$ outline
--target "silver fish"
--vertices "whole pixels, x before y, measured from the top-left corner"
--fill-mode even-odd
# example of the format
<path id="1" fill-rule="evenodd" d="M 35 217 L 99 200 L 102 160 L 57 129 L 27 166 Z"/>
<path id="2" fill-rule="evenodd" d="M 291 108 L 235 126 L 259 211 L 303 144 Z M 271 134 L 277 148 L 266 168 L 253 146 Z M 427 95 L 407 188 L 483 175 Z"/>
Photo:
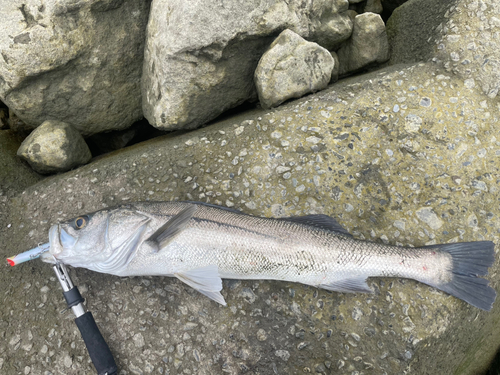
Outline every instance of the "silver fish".
<path id="1" fill-rule="evenodd" d="M 485 275 L 494 261 L 494 244 L 489 241 L 445 244 L 411 248 L 384 245 L 355 239 L 331 217 L 324 215 L 313 215 L 277 219 L 251 216 L 232 209 L 196 202 L 143 202 L 97 211 L 51 227 L 49 232 L 50 250 L 40 254 L 43 261 L 53 263 L 57 261 L 76 267 L 83 267 L 94 271 L 121 276 L 151 275 L 176 277 L 201 293 L 222 304 L 227 304 L 220 292 L 222 288 L 221 278 L 287 280 L 339 292 L 372 292 L 366 281 L 368 277 L 397 277 L 414 279 L 444 291 L 481 309 L 490 310 L 497 294 L 488 284 L 487 280 L 478 276 Z"/>

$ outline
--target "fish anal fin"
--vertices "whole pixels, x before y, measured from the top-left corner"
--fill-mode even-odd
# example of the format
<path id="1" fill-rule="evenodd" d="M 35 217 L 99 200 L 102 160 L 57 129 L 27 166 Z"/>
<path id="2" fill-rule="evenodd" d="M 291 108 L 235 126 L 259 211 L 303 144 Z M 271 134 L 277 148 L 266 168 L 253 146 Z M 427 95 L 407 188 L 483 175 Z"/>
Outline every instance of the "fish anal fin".
<path id="1" fill-rule="evenodd" d="M 156 248 L 160 250 L 166 246 L 171 240 L 185 228 L 187 224 L 194 214 L 197 208 L 196 205 L 190 205 L 184 209 L 174 216 L 159 228 L 149 237 L 148 237 L 147 241 L 154 243 Z"/>
<path id="2" fill-rule="evenodd" d="M 354 277 L 337 280 L 318 285 L 316 285 L 320 288 L 338 292 L 353 293 L 373 293 L 373 291 L 366 282 L 366 276 L 361 276 L 357 277 Z"/>
<path id="3" fill-rule="evenodd" d="M 335 232 L 342 235 L 352 237 L 352 235 L 344 228 L 333 218 L 327 215 L 319 214 L 310 215 L 284 218 L 280 219 L 314 227 L 322 230 L 326 230 L 330 231 Z"/>
<path id="4" fill-rule="evenodd" d="M 220 292 L 222 289 L 222 281 L 219 274 L 218 268 L 215 264 L 174 274 L 177 278 L 194 289 L 215 301 L 225 306 L 226 304 L 224 298 Z"/>

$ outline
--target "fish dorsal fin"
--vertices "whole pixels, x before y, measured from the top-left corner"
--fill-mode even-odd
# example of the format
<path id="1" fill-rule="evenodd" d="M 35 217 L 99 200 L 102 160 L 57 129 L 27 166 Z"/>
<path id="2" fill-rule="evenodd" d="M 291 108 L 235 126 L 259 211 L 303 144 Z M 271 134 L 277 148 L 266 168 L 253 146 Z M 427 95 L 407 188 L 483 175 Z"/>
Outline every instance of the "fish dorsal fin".
<path id="1" fill-rule="evenodd" d="M 184 202 L 191 203 L 196 205 L 200 205 L 204 206 L 218 209 L 234 213 L 243 215 L 247 215 L 246 214 L 236 209 L 209 203 L 196 201 L 186 201 Z"/>
<path id="2" fill-rule="evenodd" d="M 197 208 L 196 205 L 190 205 L 184 209 L 174 216 L 159 228 L 146 240 L 148 241 L 156 243 L 158 249 L 162 249 L 178 234 L 185 228 L 187 224 L 194 214 Z"/>
<path id="3" fill-rule="evenodd" d="M 352 235 L 344 228 L 333 218 L 327 215 L 319 214 L 313 214 L 315 215 L 310 215 L 294 217 L 291 217 L 280 219 L 284 220 L 302 224 L 314 227 L 319 229 L 331 231 L 346 236 L 352 237 Z"/>
<path id="4" fill-rule="evenodd" d="M 373 293 L 372 289 L 368 285 L 366 282 L 366 276 L 362 275 L 356 276 L 348 278 L 332 281 L 324 284 L 316 285 L 320 288 L 338 292 L 355 293 L 359 292 L 364 293 Z"/>
<path id="5" fill-rule="evenodd" d="M 208 266 L 173 274 L 180 280 L 211 299 L 225 306 L 226 304 L 224 298 L 220 292 L 222 289 L 222 281 L 219 274 L 218 267 L 215 265 L 210 265 Z"/>

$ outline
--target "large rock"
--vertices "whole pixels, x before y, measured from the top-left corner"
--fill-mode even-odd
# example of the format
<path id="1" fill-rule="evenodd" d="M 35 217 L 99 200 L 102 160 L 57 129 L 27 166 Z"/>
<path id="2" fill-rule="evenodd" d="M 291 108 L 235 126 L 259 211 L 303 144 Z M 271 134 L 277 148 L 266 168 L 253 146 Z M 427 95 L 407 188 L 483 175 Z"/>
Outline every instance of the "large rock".
<path id="1" fill-rule="evenodd" d="M 329 51 L 315 43 L 307 41 L 292 31 L 287 29 L 280 34 L 261 58 L 257 67 L 254 78 L 260 102 L 263 108 L 274 107 L 291 98 L 298 98 L 306 94 L 326 88 L 331 79 L 334 63 L 334 59 Z"/>
<path id="2" fill-rule="evenodd" d="M 0 242 L 11 245 L 0 249 L 1 254 L 7 257 L 46 241 L 50 223 L 112 205 L 141 200 L 201 200 L 236 208 L 255 215 L 286 216 L 322 213 L 330 214 L 359 239 L 414 246 L 451 241 L 493 240 L 499 246 L 500 209 L 498 202 L 500 176 L 497 109 L 495 101 L 463 85 L 459 76 L 444 71 L 436 62 L 411 66 L 396 66 L 339 82 L 329 90 L 269 111 L 258 111 L 173 138 L 160 138 L 115 153 L 74 171 L 46 179 L 9 202 L 10 215 L 0 226 Z M 341 373 L 473 375 L 482 372 L 496 352 L 500 339 L 498 300 L 491 312 L 483 312 L 428 286 L 409 280 L 378 278 L 369 280 L 375 295 L 333 293 L 293 283 L 274 281 L 225 281 L 223 294 L 229 306 L 223 308 L 172 278 L 150 277 L 122 278 L 78 269 L 71 271 L 112 350 L 122 371 L 137 373 L 237 374 L 242 372 L 266 374 Z M 1 323 L 0 358 L 6 358 L 0 371 L 9 374 L 30 366 L 31 373 L 91 373 L 93 369 L 70 314 L 61 320 L 59 312 L 65 303 L 50 266 L 37 261 L 0 273 L 3 296 L 0 315 L 10 319 Z M 497 261 L 488 278 L 497 289 L 500 279 Z M 481 113 L 480 131 L 470 133 Z"/>
<path id="3" fill-rule="evenodd" d="M 79 1 L 65 0 L 27 0 L 20 3 L 14 0 L 2 1 L 0 12 L 2 27 L 0 35 L 0 98 L 26 123 L 33 129 L 48 119 L 66 121 L 85 135 L 115 129 L 124 129 L 142 116 L 140 87 L 145 33 L 149 9 L 149 1 L 121 0 L 83 0 Z"/>
<path id="4" fill-rule="evenodd" d="M 491 0 L 478 2 L 473 0 L 446 0 L 437 2 L 430 0 L 419 0 L 408 2 L 397 8 L 389 20 L 387 26 L 387 31 L 393 52 L 390 60 L 391 64 L 433 60 L 437 62 L 448 71 L 458 75 L 462 80 L 462 85 L 471 90 L 479 90 L 484 93 L 486 97 L 497 98 L 500 88 L 500 2 Z M 434 30 L 430 36 L 428 30 Z"/>
<path id="5" fill-rule="evenodd" d="M 354 72 L 367 67 L 376 63 L 379 64 L 388 60 L 390 56 L 389 51 L 389 46 L 385 29 L 385 25 L 382 19 L 378 14 L 372 13 L 364 13 L 359 15 L 355 16 L 353 30 L 351 37 L 337 52 L 339 60 L 339 75 L 343 75 Z"/>
<path id="6" fill-rule="evenodd" d="M 152 5 L 146 44 L 143 78 L 143 110 L 145 116 L 153 126 L 165 130 L 195 128 L 214 118 L 226 110 L 256 97 L 253 75 L 259 59 L 277 35 L 287 27 L 310 41 L 328 41 L 327 49 L 347 39 L 351 35 L 352 22 L 345 12 L 348 8 L 348 0 L 324 0 L 311 2 L 275 0 L 264 2 L 254 0 L 242 2 L 232 0 L 214 1 L 155 0 Z"/>
<path id="7" fill-rule="evenodd" d="M 17 152 L 17 155 L 28 162 L 33 169 L 39 173 L 44 174 L 63 172 L 88 162 L 92 156 L 90 150 L 82 137 L 77 130 L 65 123 L 57 121 L 45 121 L 28 136 L 22 143 Z"/>

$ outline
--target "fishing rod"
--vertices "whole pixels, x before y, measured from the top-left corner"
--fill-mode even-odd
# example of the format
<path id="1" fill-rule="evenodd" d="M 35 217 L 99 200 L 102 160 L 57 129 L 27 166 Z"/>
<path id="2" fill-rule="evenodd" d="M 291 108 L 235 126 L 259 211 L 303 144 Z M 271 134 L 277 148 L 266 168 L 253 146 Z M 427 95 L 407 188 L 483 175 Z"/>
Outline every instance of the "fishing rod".
<path id="1" fill-rule="evenodd" d="M 80 332 L 85 344 L 90 357 L 98 375 L 117 375 L 117 367 L 115 361 L 111 352 L 97 325 L 91 312 L 87 310 L 83 303 L 85 300 L 80 293 L 78 289 L 73 283 L 64 264 L 60 262 L 56 262 L 53 269 L 60 284 L 63 290 L 63 294 L 67 304 L 67 308 L 63 312 L 71 309 L 73 313 L 76 317 L 75 322 Z M 13 266 L 26 261 L 38 258 L 44 252 L 48 251 L 50 245 L 47 243 L 28 251 L 7 259 L 10 265 Z"/>

